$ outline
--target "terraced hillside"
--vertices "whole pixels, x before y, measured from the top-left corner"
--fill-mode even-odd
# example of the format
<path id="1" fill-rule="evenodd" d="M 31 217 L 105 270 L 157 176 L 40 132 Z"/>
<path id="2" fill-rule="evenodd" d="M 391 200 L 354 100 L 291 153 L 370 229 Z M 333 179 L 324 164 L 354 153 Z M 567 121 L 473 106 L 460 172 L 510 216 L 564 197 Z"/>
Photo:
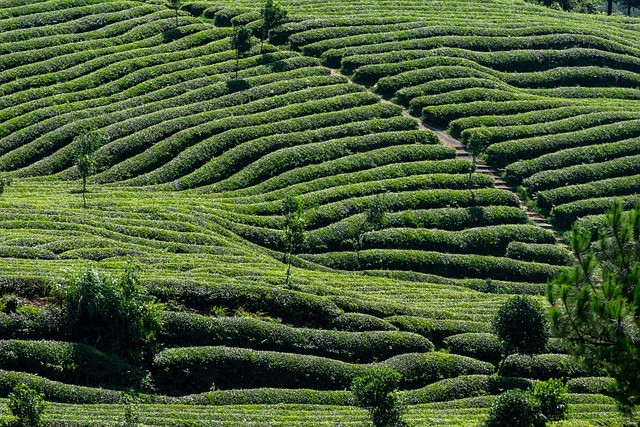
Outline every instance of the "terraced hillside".
<path id="1" fill-rule="evenodd" d="M 507 2 L 434 2 L 423 8 L 410 1 L 392 7 L 380 2 L 377 16 L 368 18 L 359 3 L 340 6 L 359 18 L 354 20 L 335 17 L 336 3 L 310 7 L 304 4 L 291 5 L 293 19 L 299 22 L 287 24 L 273 36 L 279 41 L 288 36 L 291 47 L 307 55 L 321 58 L 326 65 L 344 70 L 360 83 L 373 86 L 376 92 L 404 105 L 430 125 L 446 128 L 477 154 L 486 154 L 489 164 L 504 170 L 506 178 L 514 185 L 521 185 L 558 227 L 566 230 L 578 217 L 602 213 L 615 197 L 622 198 L 629 208 L 637 202 L 638 146 L 638 63 L 637 24 L 632 20 L 560 13 L 520 4 L 516 7 Z M 249 1 L 234 9 L 223 2 L 210 2 L 222 15 L 251 9 Z M 248 11 L 232 18 L 242 23 L 256 18 Z M 317 19 L 306 16 L 307 11 Z"/>
<path id="2" fill-rule="evenodd" d="M 253 2 L 193 2 L 176 14 L 158 2 L 91 0 L 5 1 L 0 4 L 0 167 L 12 181 L 0 198 L 0 286 L 5 297 L 0 320 L 0 397 L 22 381 L 42 391 L 52 404 L 46 418 L 51 425 L 116 425 L 121 419 L 125 388 L 142 392 L 139 411 L 143 425 L 252 425 L 357 425 L 366 417 L 346 390 L 353 378 L 379 365 L 391 366 L 403 374 L 402 390 L 411 405 L 410 417 L 416 424 L 478 425 L 498 392 L 561 373 L 571 379 L 574 425 L 619 421 L 612 399 L 595 393 L 610 391 L 610 380 L 590 377 L 599 373 L 575 368 L 555 342 L 546 355 L 504 362 L 514 378 L 493 377 L 501 353 L 488 324 L 500 303 L 511 293 L 543 294 L 545 282 L 566 267 L 569 257 L 552 232 L 530 223 L 515 193 L 495 187 L 494 177 L 476 172 L 476 166 L 403 113 L 403 105 L 435 126 L 450 125 L 451 132 L 514 178 L 516 169 L 539 164 L 521 152 L 499 163 L 494 147 L 534 147 L 531 141 L 515 142 L 516 137 L 573 138 L 550 145 L 555 156 L 565 155 L 557 147 L 587 150 L 596 139 L 611 167 L 594 166 L 630 181 L 635 138 L 635 21 L 573 16 L 514 1 L 490 2 L 284 2 L 292 21 L 276 31 L 261 52 L 258 45 L 237 63 L 229 41 L 231 21 L 257 28 L 259 15 Z M 158 350 L 141 367 L 69 340 L 70 332 L 56 322 L 56 301 L 47 291 L 86 265 L 118 276 L 133 260 L 142 267 L 141 282 L 148 293 L 165 303 Z M 291 284 L 285 285 L 283 201 L 295 195 L 303 203 L 307 237 L 294 258 Z M 75 159 L 80 136 L 94 137 L 97 172 L 89 178 L 88 208 L 83 208 Z M 554 186 L 569 189 L 567 178 L 535 178 L 540 170 L 518 177 L 542 207 L 552 208 Z M 382 204 L 387 211 L 383 226 L 367 224 L 369 212 Z M 605 193 L 575 191 L 573 204 Z M 601 188 L 596 176 L 583 173 L 580 184 Z M 558 225 L 569 224 L 557 206 L 551 211 Z M 581 159 L 571 151 L 562 167 L 569 168 Z M 623 192 L 631 204 L 638 185 L 632 184 Z M 354 77 L 356 85 L 329 68 L 339 68 Z M 398 103 L 381 102 L 380 93 Z M 585 80 L 594 87 L 575 88 Z"/>

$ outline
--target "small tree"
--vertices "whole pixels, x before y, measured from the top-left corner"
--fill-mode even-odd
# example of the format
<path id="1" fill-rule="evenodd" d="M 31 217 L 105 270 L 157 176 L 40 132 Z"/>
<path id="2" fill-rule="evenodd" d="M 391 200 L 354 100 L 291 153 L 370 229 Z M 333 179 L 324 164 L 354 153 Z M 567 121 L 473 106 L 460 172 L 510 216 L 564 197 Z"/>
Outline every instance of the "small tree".
<path id="1" fill-rule="evenodd" d="M 406 406 L 398 394 L 398 386 L 402 377 L 399 373 L 387 366 L 373 369 L 363 376 L 355 378 L 352 383 L 351 390 L 353 394 L 357 405 L 366 409 L 369 413 L 371 421 L 375 427 L 400 427 L 407 426 L 402 416 L 406 410 Z"/>
<path id="2" fill-rule="evenodd" d="M 287 11 L 272 0 L 266 0 L 266 1 L 261 10 L 262 25 L 261 29 L 260 46 L 260 51 L 262 54 L 263 43 L 268 37 L 270 31 L 285 23 L 287 18 Z"/>
<path id="3" fill-rule="evenodd" d="M 181 0 L 169 0 L 168 6 L 175 11 L 175 26 L 178 27 L 178 16 L 179 18 L 178 12 L 181 6 Z"/>
<path id="4" fill-rule="evenodd" d="M 623 408 L 629 411 L 640 402 L 640 320 L 638 309 L 640 305 L 640 205 L 630 212 L 624 212 L 620 202 L 616 201 L 606 215 L 605 225 L 600 229 L 598 239 L 589 231 L 573 226 L 571 234 L 570 243 L 575 256 L 574 266 L 560 275 L 547 287 L 547 297 L 552 306 L 551 319 L 556 334 L 563 338 L 572 353 L 591 366 L 602 369 L 615 378 L 619 391 L 618 398 Z"/>
<path id="5" fill-rule="evenodd" d="M 528 295 L 517 295 L 511 297 L 501 305 L 492 321 L 492 325 L 498 337 L 503 344 L 506 354 L 519 353 L 530 354 L 539 353 L 545 350 L 549 336 L 549 323 L 546 310 L 538 300 Z"/>
<path id="6" fill-rule="evenodd" d="M 551 379 L 547 381 L 535 383 L 532 393 L 533 398 L 539 402 L 539 409 L 545 420 L 552 421 L 560 421 L 565 419 L 569 410 L 568 398 L 566 394 L 569 388 L 559 379 Z"/>
<path id="7" fill-rule="evenodd" d="M 86 208 L 86 196 L 87 178 L 96 172 L 96 167 L 94 157 L 94 153 L 99 144 L 100 136 L 97 132 L 88 132 L 77 136 L 74 140 L 75 148 L 75 153 L 74 164 L 82 179 L 82 185 L 83 207 Z"/>
<path id="8" fill-rule="evenodd" d="M 365 211 L 362 220 L 357 227 L 357 238 L 353 243 L 359 263 L 359 253 L 362 249 L 364 245 L 364 235 L 368 232 L 385 228 L 388 222 L 389 204 L 385 196 L 383 195 L 378 195 L 373 198 Z"/>
<path id="9" fill-rule="evenodd" d="M 285 218 L 284 231 L 283 229 L 287 266 L 285 285 L 289 285 L 292 254 L 296 252 L 304 242 L 305 238 L 305 222 L 303 216 L 303 205 L 302 201 L 299 197 L 287 196 L 283 202 L 283 214 Z"/>
<path id="10" fill-rule="evenodd" d="M 16 425 L 19 427 L 36 427 L 41 425 L 41 418 L 45 408 L 44 395 L 30 388 L 24 384 L 18 384 L 8 396 L 8 406 L 11 412 L 16 418 Z"/>
<path id="11" fill-rule="evenodd" d="M 0 174 L 0 194 L 3 194 L 7 186 L 8 187 L 11 183 L 11 181 L 9 177 L 8 177 L 4 174 Z"/>
<path id="12" fill-rule="evenodd" d="M 238 80 L 239 63 L 239 59 L 251 50 L 253 43 L 251 36 L 251 30 L 244 26 L 234 26 L 231 41 L 231 47 L 235 50 L 236 54 L 236 68 L 235 79 Z"/>

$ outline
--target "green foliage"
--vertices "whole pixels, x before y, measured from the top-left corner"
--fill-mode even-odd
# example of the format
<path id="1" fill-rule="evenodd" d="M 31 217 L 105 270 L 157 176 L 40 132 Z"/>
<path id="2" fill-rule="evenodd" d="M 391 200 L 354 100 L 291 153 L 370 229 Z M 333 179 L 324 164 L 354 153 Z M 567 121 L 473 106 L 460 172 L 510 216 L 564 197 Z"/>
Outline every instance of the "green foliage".
<path id="1" fill-rule="evenodd" d="M 236 68 L 235 79 L 238 80 L 239 63 L 239 59 L 250 51 L 253 44 L 252 39 L 251 31 L 247 27 L 243 26 L 234 26 L 231 41 L 231 48 L 235 50 L 236 60 Z"/>
<path id="2" fill-rule="evenodd" d="M 540 411 L 548 421 L 560 421 L 566 419 L 569 408 L 567 395 L 568 387 L 559 379 L 551 379 L 547 381 L 535 383 L 532 393 L 533 398 L 540 402 Z"/>
<path id="3" fill-rule="evenodd" d="M 530 393 L 520 390 L 509 390 L 500 395 L 494 404 L 490 407 L 489 416 L 484 425 L 486 427 L 536 427 L 545 426 L 544 421 L 540 419 L 539 408 L 539 403 L 532 397 Z"/>
<path id="4" fill-rule="evenodd" d="M 506 354 L 511 354 L 515 352 L 530 354 L 544 352 L 549 336 L 549 323 L 546 311 L 538 299 L 525 295 L 517 295 L 511 297 L 501 305 L 492 321 L 493 326 L 505 349 Z"/>
<path id="5" fill-rule="evenodd" d="M 596 369 L 578 364 L 570 355 L 564 354 L 537 354 L 533 355 L 521 354 L 512 354 L 505 358 L 500 367 L 500 373 L 506 376 L 523 377 L 541 380 L 548 380 L 552 378 L 570 378 L 593 375 L 603 374 Z"/>
<path id="6" fill-rule="evenodd" d="M 93 132 L 83 133 L 74 139 L 75 151 L 74 164 L 82 180 L 83 207 L 86 208 L 86 194 L 87 178 L 96 172 L 96 164 L 94 158 L 94 153 L 99 145 L 101 137 L 98 132 L 92 131 Z"/>
<path id="7" fill-rule="evenodd" d="M 640 403 L 640 374 L 638 357 L 637 330 L 638 319 L 637 308 L 640 301 L 640 255 L 639 246 L 640 226 L 640 206 L 625 213 L 621 201 L 615 201 L 606 215 L 606 225 L 601 229 L 598 241 L 593 241 L 591 231 L 573 228 L 571 234 L 571 246 L 576 258 L 572 269 L 563 273 L 548 287 L 547 298 L 552 305 L 551 316 L 555 332 L 566 340 L 571 352 L 591 366 L 603 369 L 616 380 L 620 391 L 619 398 L 624 407 L 629 408 Z"/>
<path id="8" fill-rule="evenodd" d="M 368 410 L 371 421 L 375 427 L 401 427 L 407 425 L 403 419 L 403 414 L 406 410 L 405 404 L 398 395 L 397 390 L 402 376 L 389 367 L 384 366 L 373 370 L 361 377 L 357 377 L 352 381 L 351 389 L 357 405 Z"/>
<path id="9" fill-rule="evenodd" d="M 290 277 L 292 255 L 298 250 L 305 240 L 305 227 L 306 225 L 304 217 L 303 203 L 301 197 L 289 196 L 283 200 L 282 211 L 284 218 L 283 241 L 284 239 L 287 267 L 285 285 L 289 285 Z"/>
<path id="10" fill-rule="evenodd" d="M 16 427 L 37 427 L 41 425 L 41 418 L 46 406 L 44 400 L 44 396 L 40 393 L 24 384 L 18 384 L 9 395 L 7 405 L 12 413 L 16 418 Z"/>
<path id="11" fill-rule="evenodd" d="M 104 275 L 93 269 L 84 269 L 69 280 L 68 284 L 60 284 L 54 289 L 54 293 L 60 300 L 68 316 L 67 323 L 73 338 L 83 341 L 138 362 L 144 357 L 145 353 L 153 348 L 157 333 L 161 327 L 161 306 L 156 303 L 154 299 L 146 294 L 138 278 L 138 267 L 129 265 L 119 279 Z"/>
<path id="12" fill-rule="evenodd" d="M 127 393 L 124 397 L 123 407 L 124 411 L 124 421 L 121 425 L 121 427 L 139 427 L 139 416 L 137 403 L 138 403 L 136 398 L 128 394 Z"/>
<path id="13" fill-rule="evenodd" d="M 285 23 L 287 19 L 287 11 L 281 6 L 273 0 L 266 0 L 260 11 L 260 16 L 262 20 L 261 37 L 260 36 L 261 44 L 266 40 L 269 35 L 269 32 Z"/>
<path id="14" fill-rule="evenodd" d="M 177 29 L 178 25 L 178 11 L 180 10 L 181 6 L 181 0 L 168 0 L 168 7 L 174 10 L 175 12 L 175 26 Z"/>

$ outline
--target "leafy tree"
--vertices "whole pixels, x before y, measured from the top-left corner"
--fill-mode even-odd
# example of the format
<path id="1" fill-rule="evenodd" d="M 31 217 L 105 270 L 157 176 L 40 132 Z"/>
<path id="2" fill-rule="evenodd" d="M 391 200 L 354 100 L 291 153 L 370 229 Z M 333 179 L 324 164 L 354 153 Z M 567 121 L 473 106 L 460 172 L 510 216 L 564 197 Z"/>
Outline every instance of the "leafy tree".
<path id="1" fill-rule="evenodd" d="M 607 213 L 605 225 L 600 229 L 596 240 L 592 232 L 573 226 L 571 233 L 570 244 L 575 257 L 574 266 L 560 275 L 547 288 L 547 297 L 551 305 L 551 320 L 556 333 L 568 344 L 570 351 L 591 366 L 603 369 L 616 380 L 619 391 L 618 397 L 623 409 L 630 411 L 640 400 L 640 319 L 638 309 L 640 303 L 640 205 L 633 210 L 624 213 L 621 202 L 616 201 Z"/>
<path id="2" fill-rule="evenodd" d="M 549 336 L 549 323 L 546 311 L 540 302 L 530 295 L 516 295 L 511 297 L 501 305 L 492 321 L 496 334 L 503 344 L 506 354 L 518 353 L 529 354 L 542 352 L 546 347 Z"/>
<path id="3" fill-rule="evenodd" d="M 40 393 L 24 384 L 18 384 L 8 396 L 8 400 L 7 404 L 11 412 L 16 418 L 15 426 L 19 427 L 36 427 L 41 425 L 41 418 L 45 408 L 44 396 Z"/>
<path id="4" fill-rule="evenodd" d="M 181 0 L 169 0 L 168 6 L 175 11 L 175 26 L 178 27 L 178 16 L 179 18 L 178 12 L 181 6 Z"/>
<path id="5" fill-rule="evenodd" d="M 291 196 L 287 196 L 283 202 L 283 214 L 285 217 L 285 222 L 283 231 L 287 264 L 286 279 L 285 284 L 289 285 L 290 278 L 291 262 L 292 254 L 296 252 L 304 242 L 305 238 L 305 222 L 303 216 L 303 205 L 302 201 L 299 197 Z"/>
<path id="6" fill-rule="evenodd" d="M 147 296 L 138 278 L 138 268 L 130 264 L 118 279 L 108 275 L 104 275 L 93 269 L 86 268 L 71 278 L 68 284 L 59 284 L 52 291 L 61 301 L 66 313 L 72 338 L 84 341 L 101 349 L 112 352 L 136 362 L 141 362 L 146 351 L 151 350 L 157 334 L 162 326 L 161 305 L 155 302 L 154 297 Z"/>
<path id="7" fill-rule="evenodd" d="M 251 50 L 253 43 L 251 36 L 251 31 L 245 26 L 234 26 L 231 41 L 231 47 L 235 50 L 236 54 L 236 68 L 235 79 L 238 80 L 239 63 L 239 59 Z"/>
<path id="8" fill-rule="evenodd" d="M 566 419 L 569 408 L 567 395 L 568 387 L 559 379 L 552 379 L 542 382 L 537 382 L 534 386 L 532 393 L 533 398 L 539 402 L 539 412 L 543 415 L 545 420 L 552 421 L 560 421 Z"/>
<path id="9" fill-rule="evenodd" d="M 640 7 L 640 0 L 618 0 L 616 1 L 622 5 L 622 6 L 626 8 L 626 12 L 627 16 L 631 16 L 632 8 Z"/>
<path id="10" fill-rule="evenodd" d="M 362 250 L 363 246 L 364 235 L 368 232 L 385 228 L 388 221 L 389 203 L 384 195 L 378 195 L 371 200 L 371 201 L 364 213 L 364 217 L 357 227 L 357 239 L 352 243 L 359 259 L 359 251 Z"/>
<path id="11" fill-rule="evenodd" d="M 74 164 L 82 179 L 82 187 L 83 205 L 86 209 L 86 196 L 87 178 L 96 172 L 96 166 L 94 158 L 94 153 L 98 146 L 101 138 L 100 133 L 93 131 L 78 135 L 73 142 L 76 146 L 75 151 Z"/>
<path id="12" fill-rule="evenodd" d="M 357 405 L 368 410 L 372 422 L 375 427 L 399 427 L 406 426 L 405 421 L 401 417 L 406 410 L 406 406 L 397 392 L 402 375 L 387 366 L 373 369 L 363 376 L 355 378 L 352 383 L 351 390 L 353 394 Z"/>
<path id="13" fill-rule="evenodd" d="M 285 23 L 287 18 L 287 11 L 272 0 L 266 0 L 266 1 L 261 10 L 262 24 L 260 42 L 261 40 L 260 51 L 262 54 L 263 43 L 268 37 L 269 31 Z"/>

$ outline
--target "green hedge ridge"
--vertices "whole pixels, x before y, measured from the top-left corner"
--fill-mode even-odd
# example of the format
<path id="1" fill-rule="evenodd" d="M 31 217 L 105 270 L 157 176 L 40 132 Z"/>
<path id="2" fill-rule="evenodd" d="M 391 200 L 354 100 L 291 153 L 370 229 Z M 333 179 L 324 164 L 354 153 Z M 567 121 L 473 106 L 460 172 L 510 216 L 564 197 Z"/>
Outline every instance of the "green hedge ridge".
<path id="1" fill-rule="evenodd" d="M 473 321 L 450 319 L 430 319 L 422 317 L 403 315 L 397 315 L 386 318 L 385 320 L 399 328 L 401 330 L 416 333 L 427 338 L 439 347 L 443 345 L 447 337 L 464 333 L 487 333 L 489 328 L 486 323 Z"/>
<path id="2" fill-rule="evenodd" d="M 305 259 L 334 269 L 347 270 L 378 270 L 383 269 L 416 271 L 448 277 L 463 278 L 487 278 L 500 280 L 530 282 L 545 282 L 560 273 L 563 268 L 546 264 L 526 262 L 507 258 L 470 254 L 455 254 L 409 250 L 374 249 L 357 252 L 335 252 L 323 254 L 305 254 L 300 256 Z"/>
<path id="3" fill-rule="evenodd" d="M 590 376 L 596 373 L 579 365 L 571 356 L 564 354 L 549 354 L 527 355 L 515 354 L 507 357 L 501 366 L 501 375 L 516 377 L 522 377 L 540 380 L 547 380 L 553 378 L 570 378 Z"/>
<path id="4" fill-rule="evenodd" d="M 333 326 L 337 329 L 343 331 L 357 332 L 372 331 L 396 331 L 399 329 L 385 320 L 369 314 L 352 312 L 353 313 L 345 313 L 334 319 Z"/>
<path id="5" fill-rule="evenodd" d="M 444 339 L 444 344 L 451 353 L 471 357 L 497 365 L 500 361 L 504 350 L 500 341 L 495 334 L 487 333 L 463 333 L 449 336 Z"/>
<path id="6" fill-rule="evenodd" d="M 202 392 L 214 386 L 219 389 L 272 387 L 279 388 L 313 388 L 317 390 L 336 390 L 348 388 L 355 377 L 362 375 L 377 364 L 362 365 L 349 363 L 321 357 L 223 347 L 190 347 L 164 350 L 155 356 L 153 366 L 154 380 L 161 391 L 170 394 L 186 394 Z M 494 370 L 493 365 L 466 357 L 437 353 L 410 353 L 393 357 L 382 363 L 403 374 L 402 388 L 418 388 L 439 380 L 444 377 L 474 374 L 491 374 Z"/>
<path id="7" fill-rule="evenodd" d="M 507 247 L 506 256 L 513 259 L 531 262 L 537 262 L 555 265 L 561 265 L 565 266 L 570 264 L 573 259 L 571 252 L 564 248 L 555 244 L 548 244 L 527 243 L 516 241 L 511 241 Z"/>
<path id="8" fill-rule="evenodd" d="M 292 324 L 323 325 L 329 325 L 343 312 L 334 303 L 327 298 L 301 292 L 251 284 L 213 283 L 208 284 L 175 280 L 162 280 L 145 283 L 149 289 L 150 293 L 163 301 L 178 301 L 190 308 L 208 312 L 213 306 L 220 306 L 230 309 L 237 309 L 242 308 L 254 313 L 261 312 L 273 317 L 277 317 Z"/>
<path id="9" fill-rule="evenodd" d="M 321 356 L 356 363 L 367 363 L 388 358 L 403 353 L 432 351 L 434 347 L 427 339 L 419 335 L 400 331 L 377 331 L 355 332 L 294 328 L 288 326 L 246 317 L 232 317 L 214 318 L 195 314 L 166 312 L 164 316 L 164 329 L 159 339 L 166 344 L 173 346 L 219 346 L 238 347 Z"/>
<path id="10" fill-rule="evenodd" d="M 122 387 L 139 385 L 140 373 L 125 361 L 113 355 L 104 353 L 88 345 L 75 343 L 50 341 L 1 340 L 0 345 L 0 369 L 23 372 L 41 375 L 52 380 L 86 386 L 99 386 Z"/>

